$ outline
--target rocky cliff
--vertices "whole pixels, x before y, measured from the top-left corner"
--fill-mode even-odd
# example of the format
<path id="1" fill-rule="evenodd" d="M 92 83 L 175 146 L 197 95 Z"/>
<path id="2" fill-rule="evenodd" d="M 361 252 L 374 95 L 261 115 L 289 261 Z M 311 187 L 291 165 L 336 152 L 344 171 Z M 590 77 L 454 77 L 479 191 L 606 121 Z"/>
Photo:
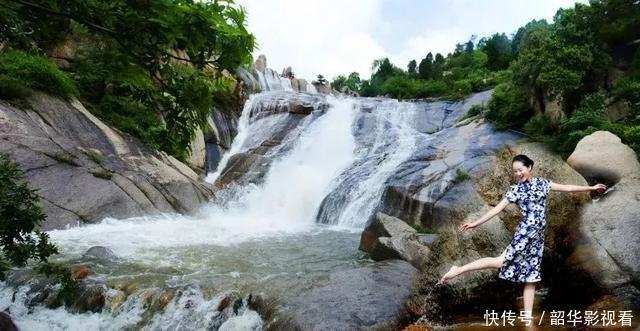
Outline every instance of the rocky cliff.
<path id="1" fill-rule="evenodd" d="M 107 217 L 122 218 L 168 212 L 187 213 L 212 197 L 212 191 L 191 168 L 165 153 L 149 149 L 136 139 L 109 127 L 86 110 L 78 100 L 68 102 L 40 93 L 35 94 L 17 105 L 0 99 L 0 152 L 6 152 L 21 165 L 26 180 L 32 188 L 37 189 L 42 198 L 41 203 L 48 217 L 42 228 L 46 230 L 81 224 L 98 222 Z"/>

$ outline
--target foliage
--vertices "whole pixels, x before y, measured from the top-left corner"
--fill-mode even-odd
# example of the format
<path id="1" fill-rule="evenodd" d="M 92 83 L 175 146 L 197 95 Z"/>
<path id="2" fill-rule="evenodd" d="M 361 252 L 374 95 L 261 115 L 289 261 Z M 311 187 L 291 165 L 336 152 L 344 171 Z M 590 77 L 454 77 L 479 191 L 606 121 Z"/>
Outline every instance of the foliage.
<path id="1" fill-rule="evenodd" d="M 482 42 L 481 50 L 487 55 L 487 68 L 491 70 L 503 70 L 507 68 L 512 58 L 512 51 L 511 42 L 505 33 L 495 33 L 494 35 Z"/>
<path id="2" fill-rule="evenodd" d="M 342 92 L 344 88 L 348 88 L 352 91 L 359 91 L 362 83 L 359 75 L 357 72 L 353 72 L 347 77 L 340 75 L 336 76 L 331 83 L 332 88 Z"/>
<path id="3" fill-rule="evenodd" d="M 456 171 L 456 175 L 452 181 L 452 182 L 454 185 L 462 182 L 466 180 L 472 179 L 471 178 L 471 176 L 466 172 L 457 168 Z"/>
<path id="4" fill-rule="evenodd" d="M 409 75 L 413 76 L 417 75 L 417 69 L 416 71 L 417 65 L 417 64 L 415 60 L 411 60 L 408 64 L 407 67 L 407 71 Z"/>
<path id="5" fill-rule="evenodd" d="M 380 88 L 383 94 L 387 94 L 395 98 L 401 99 L 405 99 L 410 98 L 415 95 L 416 91 L 419 87 L 420 82 L 416 79 L 409 78 L 403 75 L 397 75 L 399 76 L 394 76 L 384 81 Z"/>
<path id="6" fill-rule="evenodd" d="M 511 83 L 502 83 L 496 87 L 488 104 L 488 110 L 486 114 L 486 118 L 492 121 L 497 129 L 501 130 L 509 128 L 520 128 L 528 121 L 530 116 L 528 96 L 525 90 Z"/>
<path id="7" fill-rule="evenodd" d="M 74 40 L 78 46 L 71 69 L 80 91 L 80 95 L 88 108 L 104 120 L 124 131 L 134 134 L 153 147 L 162 149 L 182 160 L 189 154 L 190 142 L 198 128 L 206 126 L 206 117 L 214 105 L 233 101 L 228 95 L 235 86 L 220 73 L 224 70 L 234 72 L 237 67 L 251 62 L 251 53 L 255 46 L 255 38 L 245 28 L 245 11 L 230 1 L 163 0 L 148 2 L 81 0 L 42 0 L 35 2 L 16 0 L 2 6 L 0 25 L 6 47 L 48 53 L 68 40 Z M 6 79 L 0 76 L 0 86 L 5 83 Z M 10 94 L 21 94 L 19 90 Z"/>
<path id="8" fill-rule="evenodd" d="M 483 104 L 476 104 L 472 106 L 471 106 L 464 116 L 460 120 L 464 119 L 479 115 L 482 115 L 487 109 L 487 107 Z"/>
<path id="9" fill-rule="evenodd" d="M 6 99 L 22 98 L 31 95 L 31 90 L 25 86 L 22 81 L 14 77 L 4 74 L 0 74 L 0 98 Z"/>
<path id="10" fill-rule="evenodd" d="M 77 94 L 78 92 L 72 79 L 43 57 L 26 53 L 22 51 L 14 50 L 0 53 L 0 96 L 8 98 L 22 97 L 29 95 L 29 89 L 38 89 L 59 96 L 66 98 Z"/>
<path id="11" fill-rule="evenodd" d="M 539 141 L 550 143 L 553 141 L 552 137 L 555 133 L 555 129 L 556 129 L 547 116 L 543 114 L 536 114 L 528 120 L 524 126 L 524 130 L 526 134 L 533 139 Z"/>
<path id="12" fill-rule="evenodd" d="M 624 128 L 624 130 L 623 136 L 625 143 L 626 143 L 638 153 L 640 153 L 640 125 L 634 125 Z"/>
<path id="13" fill-rule="evenodd" d="M 555 142 L 555 146 L 558 151 L 566 155 L 570 154 L 579 140 L 588 135 L 596 131 L 603 130 L 609 131 L 621 137 L 623 136 L 623 132 L 621 128 L 610 121 L 606 113 L 606 95 L 604 91 L 600 91 L 589 95 L 584 98 L 573 115 L 561 121 L 559 128 L 559 133 L 556 137 Z"/>
<path id="14" fill-rule="evenodd" d="M 430 51 L 425 58 L 421 60 L 420 65 L 419 63 L 418 69 L 419 77 L 426 80 L 431 79 L 435 76 L 433 75 L 434 71 L 433 55 Z"/>
<path id="15" fill-rule="evenodd" d="M 71 305 L 77 298 L 80 294 L 80 285 L 78 281 L 73 278 L 70 269 L 63 265 L 49 262 L 40 264 L 36 267 L 36 271 L 47 276 L 48 277 L 53 278 L 56 283 L 61 285 L 60 290 L 57 296 L 57 300 L 61 303 L 67 305 Z"/>
<path id="16" fill-rule="evenodd" d="M 626 78 L 617 82 L 613 90 L 613 96 L 622 99 L 629 101 L 634 107 L 636 111 L 636 115 L 640 115 L 640 81 L 632 78 Z"/>
<path id="17" fill-rule="evenodd" d="M 48 234 L 39 230 L 40 224 L 47 218 L 38 203 L 40 199 L 35 190 L 30 189 L 26 182 L 19 182 L 22 174 L 17 163 L 13 162 L 7 154 L 0 154 L 0 279 L 4 280 L 6 271 L 15 266 L 20 267 L 24 266 L 29 260 L 34 259 L 45 263 L 50 255 L 58 253 L 57 248 L 49 242 Z"/>
<path id="18" fill-rule="evenodd" d="M 558 10 L 551 25 L 544 21 L 533 21 L 518 30 L 512 41 L 512 50 L 515 57 L 508 68 L 512 75 L 507 85 L 500 84 L 494 92 L 487 115 L 501 128 L 521 128 L 522 120 L 526 120 L 524 128 L 531 138 L 548 143 L 565 156 L 572 152 L 577 142 L 585 136 L 599 130 L 607 130 L 619 136 L 623 141 L 639 151 L 637 128 L 640 111 L 640 85 L 634 66 L 640 53 L 634 43 L 640 36 L 640 7 L 632 1 L 594 0 L 586 4 L 578 3 L 572 8 Z M 610 91 L 606 83 L 609 68 L 615 64 L 616 49 L 621 47 L 633 51 L 635 57 L 624 78 L 619 80 Z M 544 112 L 544 100 L 556 99 L 560 101 L 565 117 L 560 123 L 552 123 L 543 113 L 533 116 L 533 108 L 528 106 L 527 97 L 538 102 L 539 111 Z M 623 100 L 633 109 L 630 117 L 614 123 L 608 116 L 607 111 L 610 100 Z"/>

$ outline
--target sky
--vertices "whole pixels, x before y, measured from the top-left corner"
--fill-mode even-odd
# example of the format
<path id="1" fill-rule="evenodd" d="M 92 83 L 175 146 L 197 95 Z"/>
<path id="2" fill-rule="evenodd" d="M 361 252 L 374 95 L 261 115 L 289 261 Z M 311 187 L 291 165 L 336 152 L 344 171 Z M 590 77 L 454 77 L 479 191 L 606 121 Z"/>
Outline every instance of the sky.
<path id="1" fill-rule="evenodd" d="M 247 10 L 247 29 L 256 36 L 258 48 L 254 53 L 254 58 L 261 54 L 266 54 L 268 67 L 280 72 L 289 65 L 297 77 L 312 80 L 320 73 L 330 80 L 339 74 L 348 74 L 354 71 L 359 72 L 362 78 L 368 78 L 371 73 L 371 65 L 374 59 L 388 57 L 393 64 L 406 70 L 407 63 L 414 58 L 418 62 L 429 52 L 447 54 L 454 50 L 456 43 L 465 43 L 474 34 L 479 39 L 500 31 L 510 35 L 521 26 L 534 19 L 546 19 L 549 23 L 558 9 L 574 7 L 575 0 L 371 0 L 235 0 Z"/>

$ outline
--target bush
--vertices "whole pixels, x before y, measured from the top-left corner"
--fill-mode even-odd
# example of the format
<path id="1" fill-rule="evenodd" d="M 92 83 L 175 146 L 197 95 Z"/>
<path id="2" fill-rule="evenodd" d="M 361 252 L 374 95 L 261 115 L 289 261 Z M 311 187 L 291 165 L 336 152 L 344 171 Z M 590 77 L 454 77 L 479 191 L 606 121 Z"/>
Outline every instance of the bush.
<path id="1" fill-rule="evenodd" d="M 6 277 L 5 272 L 16 266 L 20 267 L 26 265 L 28 260 L 35 259 L 45 263 L 50 255 L 58 253 L 57 248 L 48 241 L 48 234 L 40 231 L 39 227 L 46 217 L 38 203 L 40 199 L 35 190 L 30 189 L 26 182 L 19 182 L 22 175 L 18 165 L 5 154 L 0 154 L 0 277 L 3 281 Z"/>
<path id="2" fill-rule="evenodd" d="M 418 86 L 416 90 L 416 97 L 421 98 L 442 96 L 446 95 L 449 89 L 447 85 L 444 81 L 438 80 L 430 80 L 426 81 L 422 81 Z"/>
<path id="3" fill-rule="evenodd" d="M 537 114 L 532 117 L 527 122 L 524 126 L 525 132 L 533 139 L 539 141 L 546 142 L 550 142 L 553 137 L 555 133 L 554 127 L 548 117 L 543 114 Z"/>
<path id="4" fill-rule="evenodd" d="M 623 126 L 621 125 L 612 123 L 607 116 L 606 109 L 606 94 L 601 91 L 588 95 L 583 99 L 575 112 L 569 117 L 561 120 L 559 134 L 556 138 L 554 146 L 562 154 L 567 155 L 572 152 L 579 140 L 595 131 L 604 130 L 608 131 L 620 137 L 624 137 Z"/>
<path id="5" fill-rule="evenodd" d="M 414 98 L 419 87 L 419 83 L 417 80 L 409 78 L 405 76 L 397 75 L 399 76 L 394 76 L 388 79 L 381 85 L 380 89 L 383 94 L 388 94 L 395 98 L 400 99 Z"/>
<path id="6" fill-rule="evenodd" d="M 460 80 L 453 83 L 450 96 L 454 99 L 458 99 L 456 100 L 462 99 L 472 92 L 472 86 L 471 81 L 467 80 Z"/>
<path id="7" fill-rule="evenodd" d="M 486 106 L 483 104 L 477 104 L 470 107 L 470 108 L 467 112 L 460 120 L 462 120 L 479 115 L 483 114 L 486 110 Z"/>
<path id="8" fill-rule="evenodd" d="M 496 129 L 501 130 L 509 128 L 520 128 L 528 121 L 531 116 L 528 100 L 528 95 L 523 89 L 516 86 L 511 83 L 504 83 L 497 85 L 488 104 L 488 111 L 485 117 L 493 122 Z"/>
<path id="9" fill-rule="evenodd" d="M 630 78 L 626 78 L 621 80 L 617 82 L 613 90 L 612 94 L 617 97 L 629 101 L 630 104 L 636 115 L 640 115 L 640 80 Z"/>
<path id="10" fill-rule="evenodd" d="M 120 96 L 106 95 L 95 108 L 89 108 L 92 112 L 109 124 L 123 131 L 138 137 L 146 144 L 151 147 L 157 149 L 161 148 L 162 143 L 161 136 L 166 135 L 166 130 L 160 119 L 159 112 L 130 96 Z M 173 148 L 166 148 L 170 150 Z"/>
<path id="11" fill-rule="evenodd" d="M 466 180 L 472 179 L 471 178 L 471 176 L 466 172 L 458 168 L 457 170 L 456 168 L 456 176 L 452 181 L 452 182 L 454 185 L 462 182 Z"/>
<path id="12" fill-rule="evenodd" d="M 623 142 L 627 144 L 633 149 L 635 150 L 637 154 L 640 154 L 640 125 L 633 125 L 635 126 L 630 126 L 624 129 Z"/>
<path id="13" fill-rule="evenodd" d="M 12 83 L 14 87 L 8 89 L 0 88 L 0 95 L 7 95 L 13 97 L 25 95 L 24 91 L 29 88 L 43 91 L 58 96 L 65 98 L 77 95 L 78 92 L 73 81 L 53 64 L 49 62 L 46 58 L 30 54 L 20 51 L 13 50 L 4 53 L 0 53 L 0 75 L 11 78 L 0 78 L 0 81 L 4 80 L 4 85 Z M 1 88 L 3 83 L 0 83 Z"/>
<path id="14" fill-rule="evenodd" d="M 0 74 L 0 98 L 9 99 L 20 98 L 25 97 L 31 94 L 31 91 L 19 80 L 13 77 L 4 74 Z"/>

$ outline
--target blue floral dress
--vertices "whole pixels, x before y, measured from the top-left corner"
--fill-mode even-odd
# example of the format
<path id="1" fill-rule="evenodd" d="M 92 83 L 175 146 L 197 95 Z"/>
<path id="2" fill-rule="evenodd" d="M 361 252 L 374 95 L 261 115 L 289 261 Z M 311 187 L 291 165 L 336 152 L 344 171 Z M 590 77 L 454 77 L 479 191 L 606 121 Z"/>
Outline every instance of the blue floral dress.
<path id="1" fill-rule="evenodd" d="M 541 262 L 543 254 L 546 224 L 546 200 L 552 181 L 537 176 L 523 182 L 510 186 L 504 197 L 510 202 L 517 203 L 523 216 L 515 230 L 514 237 L 506 249 L 504 261 L 498 274 L 499 278 L 516 282 L 536 282 L 541 280 Z"/>

